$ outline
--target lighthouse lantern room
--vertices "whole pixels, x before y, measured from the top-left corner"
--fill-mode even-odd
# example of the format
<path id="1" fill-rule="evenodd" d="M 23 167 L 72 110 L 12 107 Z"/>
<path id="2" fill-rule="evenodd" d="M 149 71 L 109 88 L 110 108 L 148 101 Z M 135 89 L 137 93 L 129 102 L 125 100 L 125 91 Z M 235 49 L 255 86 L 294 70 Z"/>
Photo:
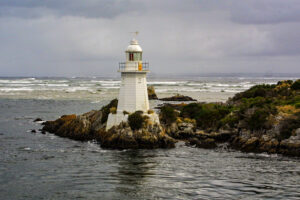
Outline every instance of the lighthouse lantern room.
<path id="1" fill-rule="evenodd" d="M 148 115 L 150 119 L 155 123 L 159 123 L 158 115 L 154 113 L 150 114 L 147 113 L 149 109 L 149 104 L 147 88 L 146 74 L 149 72 L 149 63 L 145 62 L 142 62 L 142 56 L 143 52 L 141 47 L 136 39 L 132 39 L 130 43 L 125 52 L 126 56 L 126 62 L 119 62 L 119 71 L 121 74 L 121 84 L 119 94 L 117 110 L 116 114 L 110 113 L 109 115 L 106 128 L 107 130 L 113 126 L 118 125 L 123 121 L 127 121 L 128 117 L 128 113 L 132 113 L 136 111 L 143 111 L 144 115 Z"/>

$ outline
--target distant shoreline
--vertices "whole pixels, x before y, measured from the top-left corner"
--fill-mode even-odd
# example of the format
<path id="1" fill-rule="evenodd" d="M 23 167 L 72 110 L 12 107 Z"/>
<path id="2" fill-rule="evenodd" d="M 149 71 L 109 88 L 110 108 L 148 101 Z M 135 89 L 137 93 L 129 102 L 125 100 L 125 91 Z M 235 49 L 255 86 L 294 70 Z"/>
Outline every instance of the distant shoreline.
<path id="1" fill-rule="evenodd" d="M 215 78 L 219 78 L 217 77 L 224 78 L 275 78 L 273 79 L 280 78 L 287 78 L 296 79 L 300 77 L 300 73 L 195 73 L 191 74 L 187 73 L 179 74 L 180 73 L 168 74 L 159 74 L 156 72 L 151 72 L 148 77 L 149 79 L 154 78 L 152 79 L 159 78 L 166 78 L 170 79 L 170 78 L 174 79 L 179 78 L 193 78 L 197 77 L 204 78 L 210 78 L 208 77 Z M 15 79 L 22 78 L 40 78 L 44 79 L 51 78 L 69 78 L 76 79 L 87 78 L 91 79 L 96 78 L 106 79 L 121 78 L 117 75 L 97 76 L 57 76 L 53 75 L 49 76 L 42 75 L 20 76 L 16 76 L 6 75 L 4 76 L 0 76 L 0 78 L 17 78 Z"/>

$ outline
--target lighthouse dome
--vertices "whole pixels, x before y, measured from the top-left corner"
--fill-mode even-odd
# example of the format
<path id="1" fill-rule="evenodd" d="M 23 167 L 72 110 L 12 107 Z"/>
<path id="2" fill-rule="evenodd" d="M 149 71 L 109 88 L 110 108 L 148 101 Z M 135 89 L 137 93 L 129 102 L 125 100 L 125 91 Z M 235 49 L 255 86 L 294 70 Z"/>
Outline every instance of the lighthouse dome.
<path id="1" fill-rule="evenodd" d="M 138 43 L 139 42 L 135 39 L 132 39 L 129 46 L 127 47 L 126 52 L 142 52 L 142 49 Z"/>

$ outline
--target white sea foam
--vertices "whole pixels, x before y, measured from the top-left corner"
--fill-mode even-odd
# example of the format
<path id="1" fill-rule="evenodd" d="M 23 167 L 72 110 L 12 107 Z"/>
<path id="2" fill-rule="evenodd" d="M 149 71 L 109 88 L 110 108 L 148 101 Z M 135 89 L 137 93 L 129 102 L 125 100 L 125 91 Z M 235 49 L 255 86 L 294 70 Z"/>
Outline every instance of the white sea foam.
<path id="1" fill-rule="evenodd" d="M 116 79 L 80 78 L 73 78 L 55 79 L 48 78 L 44 79 L 40 78 L 39 79 L 33 78 L 0 78 L 0 96 L 14 96 L 17 98 L 19 96 L 31 98 L 57 98 L 69 96 L 73 98 L 74 93 L 79 92 L 82 94 L 77 97 L 80 98 L 88 97 L 92 96 L 94 97 L 100 93 L 110 95 L 114 95 L 120 87 L 121 81 Z M 205 78 L 201 77 L 194 80 L 148 80 L 148 85 L 153 85 L 157 93 L 173 93 L 196 92 L 210 92 L 219 93 L 223 92 L 230 93 L 235 93 L 243 91 L 257 84 L 273 84 L 282 79 L 250 78 L 245 77 L 235 78 L 224 78 L 220 77 L 210 78 L 212 77 Z"/>
<path id="2" fill-rule="evenodd" d="M 33 89 L 31 88 L 22 87 L 20 88 L 0 88 L 0 91 L 6 92 L 17 91 L 33 91 Z"/>

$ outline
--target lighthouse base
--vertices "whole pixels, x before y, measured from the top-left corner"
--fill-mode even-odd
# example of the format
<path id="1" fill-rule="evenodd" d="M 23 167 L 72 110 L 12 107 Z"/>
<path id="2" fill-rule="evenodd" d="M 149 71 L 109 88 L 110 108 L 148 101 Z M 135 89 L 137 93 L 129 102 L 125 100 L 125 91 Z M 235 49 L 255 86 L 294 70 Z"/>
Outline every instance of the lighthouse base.
<path id="1" fill-rule="evenodd" d="M 127 122 L 128 120 L 128 114 L 125 114 L 117 112 L 118 113 L 114 114 L 110 113 L 108 117 L 106 128 L 106 130 L 109 130 L 111 127 L 119 125 L 122 122 Z M 142 114 L 148 116 L 150 121 L 154 124 L 160 124 L 159 121 L 159 116 L 155 113 L 151 113 L 153 114 Z"/>

